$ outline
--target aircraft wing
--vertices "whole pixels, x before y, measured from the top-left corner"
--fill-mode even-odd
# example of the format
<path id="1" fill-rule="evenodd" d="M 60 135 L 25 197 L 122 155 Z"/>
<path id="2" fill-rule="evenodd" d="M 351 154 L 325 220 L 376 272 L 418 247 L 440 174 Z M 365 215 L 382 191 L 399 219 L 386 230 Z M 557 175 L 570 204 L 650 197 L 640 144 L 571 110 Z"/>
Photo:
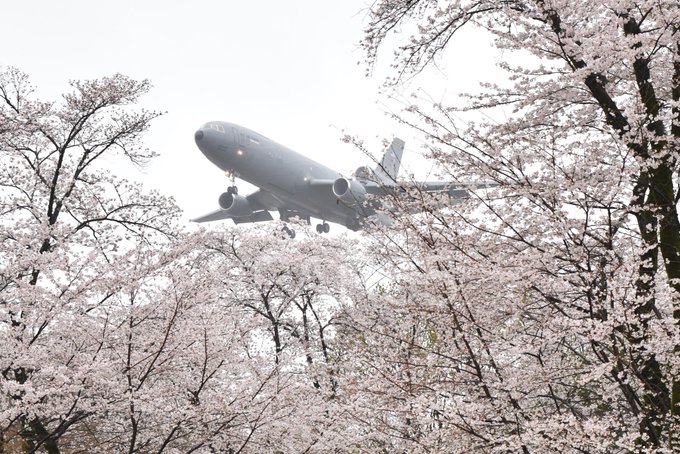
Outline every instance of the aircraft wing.
<path id="1" fill-rule="evenodd" d="M 272 216 L 266 208 L 271 202 L 272 195 L 265 191 L 259 190 L 245 196 L 253 210 L 253 213 L 247 216 L 233 216 L 224 210 L 220 209 L 199 217 L 193 219 L 190 221 L 200 223 L 228 219 L 232 219 L 235 224 L 261 222 L 274 220 Z"/>
<path id="2" fill-rule="evenodd" d="M 416 189 L 430 193 L 444 193 L 454 198 L 465 198 L 469 196 L 468 189 L 477 189 L 494 187 L 498 185 L 494 183 L 483 183 L 463 184 L 444 181 L 425 181 L 412 183 L 408 182 L 397 184 L 386 184 L 369 181 L 364 183 L 367 194 L 380 195 L 394 194 L 407 191 L 411 189 Z"/>
<path id="3" fill-rule="evenodd" d="M 191 219 L 192 222 L 200 223 L 228 219 L 232 219 L 235 224 L 261 222 L 273 220 L 272 216 L 269 212 L 264 210 L 255 212 L 248 216 L 235 217 L 224 211 L 224 210 L 219 209 L 217 210 L 197 218 Z"/>

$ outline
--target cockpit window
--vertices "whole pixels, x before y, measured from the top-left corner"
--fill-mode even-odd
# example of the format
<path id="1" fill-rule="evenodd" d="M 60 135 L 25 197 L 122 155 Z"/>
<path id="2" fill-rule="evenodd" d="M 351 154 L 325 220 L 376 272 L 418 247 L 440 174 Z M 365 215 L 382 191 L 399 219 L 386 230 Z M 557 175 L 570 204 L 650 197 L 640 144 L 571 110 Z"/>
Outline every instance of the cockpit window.
<path id="1" fill-rule="evenodd" d="M 217 123 L 209 123 L 204 126 L 222 133 L 225 133 L 224 127 L 221 125 Z"/>

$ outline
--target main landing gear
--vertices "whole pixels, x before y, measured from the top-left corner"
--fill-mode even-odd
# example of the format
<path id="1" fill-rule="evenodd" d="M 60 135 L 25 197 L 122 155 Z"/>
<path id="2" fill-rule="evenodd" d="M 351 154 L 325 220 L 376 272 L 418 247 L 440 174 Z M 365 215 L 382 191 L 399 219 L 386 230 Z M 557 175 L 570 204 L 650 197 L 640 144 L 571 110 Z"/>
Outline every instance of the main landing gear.
<path id="1" fill-rule="evenodd" d="M 285 234 L 287 234 L 290 239 L 294 239 L 296 235 L 296 234 L 295 230 L 291 229 L 287 224 L 284 224 L 282 230 Z M 280 219 L 282 222 L 286 223 L 288 222 L 290 218 L 290 214 L 287 210 L 283 209 L 279 209 Z"/>
<path id="2" fill-rule="evenodd" d="M 283 226 L 282 231 L 288 235 L 290 237 L 288 238 L 294 239 L 296 235 L 296 234 L 295 230 L 291 229 L 286 225 Z"/>
<path id="3" fill-rule="evenodd" d="M 316 225 L 316 229 L 317 233 L 321 234 L 322 233 L 328 233 L 330 229 L 330 228 L 329 224 L 324 221 L 325 222 Z"/>
<path id="4" fill-rule="evenodd" d="M 234 184 L 233 186 L 229 186 L 227 189 L 227 193 L 230 194 L 237 195 L 238 193 L 238 189 Z"/>

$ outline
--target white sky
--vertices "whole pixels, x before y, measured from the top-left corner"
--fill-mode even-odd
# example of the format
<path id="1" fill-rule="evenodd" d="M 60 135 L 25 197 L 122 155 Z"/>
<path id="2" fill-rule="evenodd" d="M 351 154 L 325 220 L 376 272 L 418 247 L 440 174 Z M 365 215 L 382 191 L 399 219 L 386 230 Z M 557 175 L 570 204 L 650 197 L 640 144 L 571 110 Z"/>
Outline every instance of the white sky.
<path id="1" fill-rule="evenodd" d="M 130 175 L 130 179 L 144 179 L 147 185 L 175 197 L 189 218 L 217 209 L 217 198 L 228 183 L 222 172 L 207 161 L 193 143 L 193 131 L 210 119 L 238 123 L 348 175 L 368 160 L 351 146 L 340 142 L 341 129 L 363 137 L 376 154 L 381 154 L 381 139 L 398 136 L 406 140 L 405 166 L 429 169 L 418 154 L 420 140 L 408 129 L 385 117 L 387 98 L 378 94 L 390 55 L 388 51 L 372 78 L 365 78 L 365 66 L 356 64 L 364 57 L 359 46 L 368 0 L 268 0 L 230 1 L 120 0 L 113 2 L 74 0 L 14 0 L 0 6 L 2 18 L 0 66 L 15 66 L 28 73 L 43 100 L 55 99 L 67 89 L 67 80 L 95 78 L 119 72 L 135 78 L 149 78 L 155 87 L 144 99 L 144 105 L 168 113 L 154 122 L 144 142 L 161 156 L 140 175 Z M 488 72 L 496 63 L 487 43 L 471 35 L 461 38 L 451 61 L 464 62 L 462 69 L 443 66 L 448 79 L 441 72 L 422 77 L 404 89 L 404 95 L 424 84 L 431 95 L 475 89 L 478 74 Z M 240 182 L 241 193 L 250 192 L 248 186 Z"/>

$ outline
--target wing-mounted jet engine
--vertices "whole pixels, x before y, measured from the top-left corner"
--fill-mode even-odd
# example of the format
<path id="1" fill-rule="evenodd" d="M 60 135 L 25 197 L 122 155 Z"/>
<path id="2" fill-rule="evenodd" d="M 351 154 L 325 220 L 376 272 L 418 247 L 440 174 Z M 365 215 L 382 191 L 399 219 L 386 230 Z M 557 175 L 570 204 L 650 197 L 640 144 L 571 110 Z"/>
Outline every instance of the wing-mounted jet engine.
<path id="1" fill-rule="evenodd" d="M 240 217 L 249 216 L 254 212 L 247 198 L 230 191 L 220 195 L 218 202 L 221 209 L 228 214 L 234 217 Z"/>

